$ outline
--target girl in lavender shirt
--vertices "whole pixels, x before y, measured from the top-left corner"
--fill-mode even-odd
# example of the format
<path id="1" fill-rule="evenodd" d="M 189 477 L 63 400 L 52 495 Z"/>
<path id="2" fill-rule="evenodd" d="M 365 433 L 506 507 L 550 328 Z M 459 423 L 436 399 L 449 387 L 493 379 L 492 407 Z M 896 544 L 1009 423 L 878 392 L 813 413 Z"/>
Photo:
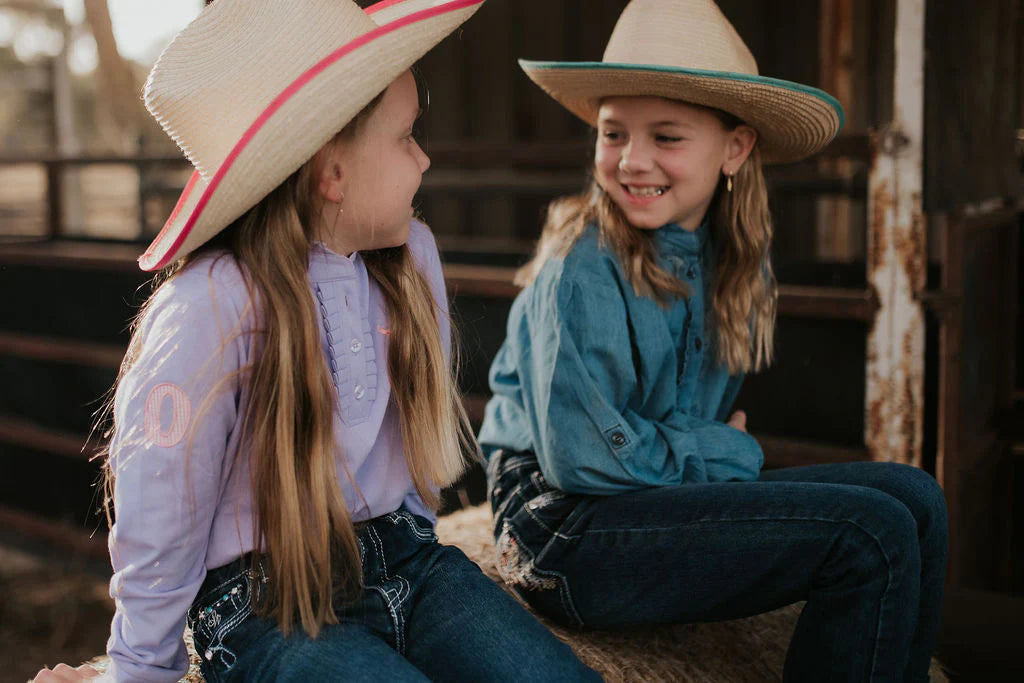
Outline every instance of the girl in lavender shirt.
<path id="1" fill-rule="evenodd" d="M 164 229 L 140 260 L 142 268 L 167 274 L 141 313 L 116 389 L 108 464 L 115 520 L 109 537 L 116 608 L 108 648 L 111 665 L 99 675 L 111 680 L 177 681 L 189 667 L 182 631 L 189 625 L 206 680 L 580 680 L 596 678 L 565 646 L 455 548 L 438 545 L 433 526 L 440 488 L 457 480 L 475 447 L 450 369 L 447 304 L 439 256 L 429 228 L 412 219 L 411 201 L 430 162 L 411 134 L 420 107 L 410 65 L 472 14 L 483 0 L 387 0 L 364 11 L 348 0 L 217 0 L 174 40 L 153 69 L 145 103 L 198 169 Z M 97 671 L 63 665 L 38 673 L 37 681 L 91 679 Z"/>

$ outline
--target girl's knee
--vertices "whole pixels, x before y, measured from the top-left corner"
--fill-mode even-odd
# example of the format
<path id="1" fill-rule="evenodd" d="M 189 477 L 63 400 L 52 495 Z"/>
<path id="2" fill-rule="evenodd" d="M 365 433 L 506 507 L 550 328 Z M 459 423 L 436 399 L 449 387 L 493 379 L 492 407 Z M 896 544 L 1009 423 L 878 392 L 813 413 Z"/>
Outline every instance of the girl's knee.
<path id="1" fill-rule="evenodd" d="M 908 508 L 896 498 L 880 492 L 873 491 L 865 496 L 858 514 L 852 515 L 841 523 L 840 541 L 836 546 L 838 561 L 855 575 L 860 574 L 865 580 L 876 579 L 881 580 L 894 574 L 909 571 L 915 574 L 919 569 L 920 559 L 917 521 Z"/>
<path id="2" fill-rule="evenodd" d="M 917 467 L 899 464 L 888 464 L 890 469 L 889 474 L 894 484 L 892 493 L 910 510 L 918 524 L 921 534 L 930 533 L 947 536 L 947 509 L 944 491 L 932 475 Z"/>

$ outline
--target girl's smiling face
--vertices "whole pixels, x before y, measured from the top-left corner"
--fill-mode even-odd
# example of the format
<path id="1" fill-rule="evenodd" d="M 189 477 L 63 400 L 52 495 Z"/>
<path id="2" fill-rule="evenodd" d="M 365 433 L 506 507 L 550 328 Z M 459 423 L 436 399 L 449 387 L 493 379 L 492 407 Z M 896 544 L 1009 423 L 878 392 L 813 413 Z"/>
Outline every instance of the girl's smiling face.
<path id="1" fill-rule="evenodd" d="M 694 230 L 701 224 L 722 174 L 734 175 L 751 150 L 757 135 L 749 126 L 741 125 L 730 131 L 711 109 L 658 97 L 606 97 L 599 108 L 595 157 L 595 176 L 598 183 L 624 213 L 630 224 L 637 228 L 656 229 L 669 223 L 676 223 L 685 229 Z"/>
<path id="2" fill-rule="evenodd" d="M 407 241 L 413 212 L 412 201 L 431 162 L 413 137 L 413 126 L 420 113 L 416 84 L 412 72 L 408 71 L 390 84 L 374 110 L 351 137 L 344 137 L 330 150 L 320 170 L 320 194 L 327 203 L 324 210 L 325 238 L 331 249 L 341 254 L 402 245 Z"/>

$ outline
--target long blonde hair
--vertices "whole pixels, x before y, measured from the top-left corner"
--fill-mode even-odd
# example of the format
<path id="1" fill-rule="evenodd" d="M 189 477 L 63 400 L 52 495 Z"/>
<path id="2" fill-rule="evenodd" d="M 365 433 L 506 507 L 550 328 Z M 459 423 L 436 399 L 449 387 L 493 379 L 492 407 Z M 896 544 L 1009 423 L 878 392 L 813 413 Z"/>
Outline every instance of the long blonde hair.
<path id="1" fill-rule="evenodd" d="M 322 626 L 338 622 L 331 605 L 335 598 L 352 601 L 361 591 L 361 559 L 355 529 L 338 482 L 339 444 L 332 424 L 337 398 L 322 349 L 319 313 L 309 289 L 308 264 L 318 209 L 313 181 L 323 153 L 342 139 L 354 136 L 382 98 L 383 92 L 317 155 L 201 249 L 172 265 L 162 276 L 164 284 L 205 253 L 216 252 L 237 260 L 252 302 L 257 343 L 252 363 L 238 372 L 249 387 L 250 402 L 244 408 L 240 452 L 249 458 L 255 516 L 255 547 L 267 550 L 272 578 L 265 600 L 256 607 L 261 614 L 274 617 L 287 635 L 297 621 L 314 638 Z M 398 409 L 406 461 L 415 488 L 427 507 L 437 508 L 440 488 L 455 482 L 466 468 L 465 455 L 477 448 L 441 338 L 438 319 L 440 311 L 406 244 L 399 247 L 361 253 L 370 275 L 378 282 L 387 304 L 390 328 L 388 366 L 393 398 Z M 140 341 L 134 336 L 120 376 L 129 369 Z M 108 501 L 113 475 L 108 463 L 106 470 Z M 149 309 L 144 306 L 136 320 L 136 328 Z"/>
<path id="2" fill-rule="evenodd" d="M 712 293 L 713 327 L 717 357 L 734 374 L 761 370 L 769 366 L 773 356 L 773 342 L 777 300 L 777 286 L 771 265 L 769 251 L 773 230 L 759 148 L 755 146 L 734 177 L 734 191 L 728 192 L 721 178 L 709 209 L 713 222 L 711 234 L 715 252 L 715 268 Z M 601 240 L 616 256 L 624 273 L 637 295 L 651 297 L 666 307 L 671 301 L 691 294 L 685 284 L 659 265 L 651 231 L 631 227 L 623 213 L 594 179 L 583 193 L 555 199 L 549 206 L 546 220 L 533 258 L 518 270 L 515 277 L 516 285 L 525 286 L 532 282 L 549 259 L 565 254 L 590 224 L 596 226 Z M 726 112 L 711 109 L 728 129 L 734 129 L 743 122 Z"/>

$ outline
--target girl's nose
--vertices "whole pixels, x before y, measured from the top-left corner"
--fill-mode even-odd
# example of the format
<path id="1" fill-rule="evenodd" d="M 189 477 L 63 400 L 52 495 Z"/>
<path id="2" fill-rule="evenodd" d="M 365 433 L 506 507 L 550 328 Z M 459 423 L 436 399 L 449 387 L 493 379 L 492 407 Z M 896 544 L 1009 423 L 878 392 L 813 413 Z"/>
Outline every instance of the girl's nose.
<path id="1" fill-rule="evenodd" d="M 421 173 L 425 173 L 431 165 L 430 159 L 420 146 L 418 142 L 416 142 L 416 153 Z"/>
<path id="2" fill-rule="evenodd" d="M 646 154 L 642 148 L 632 141 L 623 148 L 618 167 L 621 172 L 629 174 L 644 172 L 651 169 L 651 164 L 650 155 Z"/>

